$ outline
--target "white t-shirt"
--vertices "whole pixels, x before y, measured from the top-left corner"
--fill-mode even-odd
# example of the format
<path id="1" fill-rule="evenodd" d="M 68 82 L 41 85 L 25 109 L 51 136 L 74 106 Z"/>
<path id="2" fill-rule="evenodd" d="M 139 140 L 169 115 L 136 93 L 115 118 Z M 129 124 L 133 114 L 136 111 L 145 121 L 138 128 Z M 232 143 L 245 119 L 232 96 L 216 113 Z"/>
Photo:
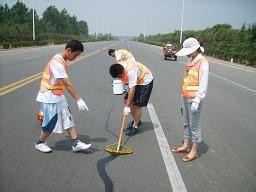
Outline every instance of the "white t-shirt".
<path id="1" fill-rule="evenodd" d="M 141 69 L 140 71 L 139 67 L 138 67 L 131 69 L 128 73 L 128 83 L 129 81 L 128 85 L 130 89 L 136 86 L 137 85 L 137 81 L 139 77 L 141 74 Z M 150 70 L 150 73 L 145 75 L 143 79 L 144 82 L 141 84 L 139 85 L 148 85 L 153 80 L 153 76 Z M 128 64 L 128 63 L 124 61 L 120 63 L 124 68 L 126 68 Z"/>
<path id="2" fill-rule="evenodd" d="M 126 55 L 118 51 L 115 51 L 115 55 L 116 61 L 120 61 L 125 60 Z M 135 59 L 132 55 L 128 60 L 134 61 L 135 63 Z"/>
<path id="3" fill-rule="evenodd" d="M 53 84 L 58 80 L 56 79 L 63 78 L 68 78 L 68 76 L 66 72 L 65 68 L 59 61 L 53 60 L 50 65 L 50 77 L 51 75 L 50 83 Z M 44 93 L 39 91 L 37 96 L 36 101 L 46 103 L 57 103 L 63 101 L 65 98 L 63 94 L 59 96 L 54 94 L 51 90 L 45 92 Z M 57 57 L 59 58 L 65 62 L 65 61 L 61 55 L 59 54 L 57 54 L 53 57 Z"/>

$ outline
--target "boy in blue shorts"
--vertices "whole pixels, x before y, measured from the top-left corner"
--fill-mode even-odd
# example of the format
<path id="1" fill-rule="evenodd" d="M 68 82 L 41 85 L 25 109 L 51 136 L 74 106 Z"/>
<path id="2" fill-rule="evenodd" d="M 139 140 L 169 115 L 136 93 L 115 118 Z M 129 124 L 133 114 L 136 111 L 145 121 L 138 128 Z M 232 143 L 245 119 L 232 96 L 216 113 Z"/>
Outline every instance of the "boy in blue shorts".
<path id="1" fill-rule="evenodd" d="M 71 112 L 68 106 L 67 101 L 64 95 L 64 88 L 66 88 L 70 95 L 76 100 L 79 110 L 89 110 L 86 104 L 79 94 L 75 87 L 71 82 L 67 74 L 67 61 L 71 61 L 74 60 L 83 52 L 84 48 L 81 42 L 77 40 L 72 40 L 66 45 L 65 50 L 61 53 L 55 55 L 49 62 L 46 66 L 44 71 L 36 101 L 40 103 L 40 107 L 42 112 L 44 116 L 42 124 L 42 129 L 40 133 L 39 140 L 35 144 L 35 148 L 40 151 L 45 153 L 53 151 L 47 146 L 46 140 L 52 132 L 55 133 L 62 133 L 63 129 L 66 130 L 73 142 L 72 149 L 75 152 L 81 151 L 90 148 L 91 144 L 86 144 L 78 140 L 77 132 L 75 126 Z"/>

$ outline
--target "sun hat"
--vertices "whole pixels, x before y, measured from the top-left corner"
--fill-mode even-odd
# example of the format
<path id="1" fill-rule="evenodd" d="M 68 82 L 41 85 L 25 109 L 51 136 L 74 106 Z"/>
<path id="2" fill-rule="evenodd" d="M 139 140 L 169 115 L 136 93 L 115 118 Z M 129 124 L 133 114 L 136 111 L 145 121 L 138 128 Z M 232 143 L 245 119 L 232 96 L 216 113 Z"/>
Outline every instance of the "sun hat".
<path id="1" fill-rule="evenodd" d="M 200 48 L 200 45 L 198 41 L 194 38 L 190 38 L 186 39 L 183 43 L 183 48 L 176 53 L 177 56 L 186 56 L 194 52 L 199 48 Z"/>

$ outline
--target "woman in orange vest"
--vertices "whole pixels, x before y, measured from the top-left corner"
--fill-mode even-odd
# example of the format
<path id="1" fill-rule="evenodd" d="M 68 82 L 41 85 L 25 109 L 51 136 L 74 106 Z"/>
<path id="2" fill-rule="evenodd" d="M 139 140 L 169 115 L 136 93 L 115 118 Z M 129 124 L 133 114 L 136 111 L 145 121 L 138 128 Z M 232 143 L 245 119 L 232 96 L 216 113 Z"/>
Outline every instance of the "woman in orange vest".
<path id="1" fill-rule="evenodd" d="M 63 93 L 65 88 L 76 101 L 78 106 L 79 110 L 89 110 L 87 106 L 68 77 L 67 72 L 67 65 L 66 61 L 70 61 L 74 60 L 83 52 L 84 48 L 81 42 L 76 40 L 72 40 L 66 45 L 65 50 L 60 53 L 55 55 L 49 62 L 46 66 L 44 71 L 36 101 L 40 103 L 41 113 L 41 118 L 38 120 L 42 121 L 42 129 L 40 133 L 39 140 L 35 144 L 35 148 L 40 151 L 46 153 L 51 152 L 51 148 L 47 146 L 46 140 L 52 132 L 55 133 L 61 133 L 66 130 L 73 142 L 72 148 L 74 152 L 75 152 L 87 149 L 92 145 L 90 144 L 86 144 L 79 140 L 71 112 L 68 106 L 67 101 Z"/>
<path id="2" fill-rule="evenodd" d="M 182 86 L 182 106 L 181 110 L 184 121 L 184 142 L 182 146 L 178 147 L 173 147 L 171 152 L 178 153 L 188 153 L 183 159 L 184 162 L 188 162 L 197 159 L 199 156 L 199 143 L 202 141 L 201 134 L 200 118 L 201 114 L 203 100 L 205 97 L 208 85 L 209 64 L 205 57 L 201 53 L 202 49 L 198 41 L 194 38 L 187 38 L 183 43 L 183 48 L 175 55 L 180 56 L 188 56 L 188 62 L 185 67 L 185 71 Z M 189 148 L 190 142 L 192 140 L 192 149 Z"/>
<path id="3" fill-rule="evenodd" d="M 125 106 L 123 111 L 124 115 L 128 115 L 131 111 L 133 117 L 133 121 L 128 125 L 125 131 L 127 135 L 135 135 L 138 131 L 138 127 L 141 126 L 142 107 L 146 107 L 148 103 L 151 93 L 153 86 L 153 76 L 150 70 L 144 65 L 138 62 L 130 61 L 120 61 L 112 65 L 111 65 L 109 70 L 110 74 L 113 78 L 119 78 L 125 84 L 129 87 L 129 91 L 127 91 L 124 98 Z"/>

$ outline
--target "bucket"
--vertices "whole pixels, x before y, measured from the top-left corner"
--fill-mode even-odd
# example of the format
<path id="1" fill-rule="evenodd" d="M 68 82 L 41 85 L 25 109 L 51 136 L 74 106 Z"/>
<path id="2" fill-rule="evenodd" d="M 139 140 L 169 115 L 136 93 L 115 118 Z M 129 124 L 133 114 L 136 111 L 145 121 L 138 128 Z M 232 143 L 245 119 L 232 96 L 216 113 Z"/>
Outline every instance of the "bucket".
<path id="1" fill-rule="evenodd" d="M 119 95 L 123 94 L 123 82 L 120 80 L 114 80 L 112 81 L 113 87 L 113 94 L 115 95 Z"/>

